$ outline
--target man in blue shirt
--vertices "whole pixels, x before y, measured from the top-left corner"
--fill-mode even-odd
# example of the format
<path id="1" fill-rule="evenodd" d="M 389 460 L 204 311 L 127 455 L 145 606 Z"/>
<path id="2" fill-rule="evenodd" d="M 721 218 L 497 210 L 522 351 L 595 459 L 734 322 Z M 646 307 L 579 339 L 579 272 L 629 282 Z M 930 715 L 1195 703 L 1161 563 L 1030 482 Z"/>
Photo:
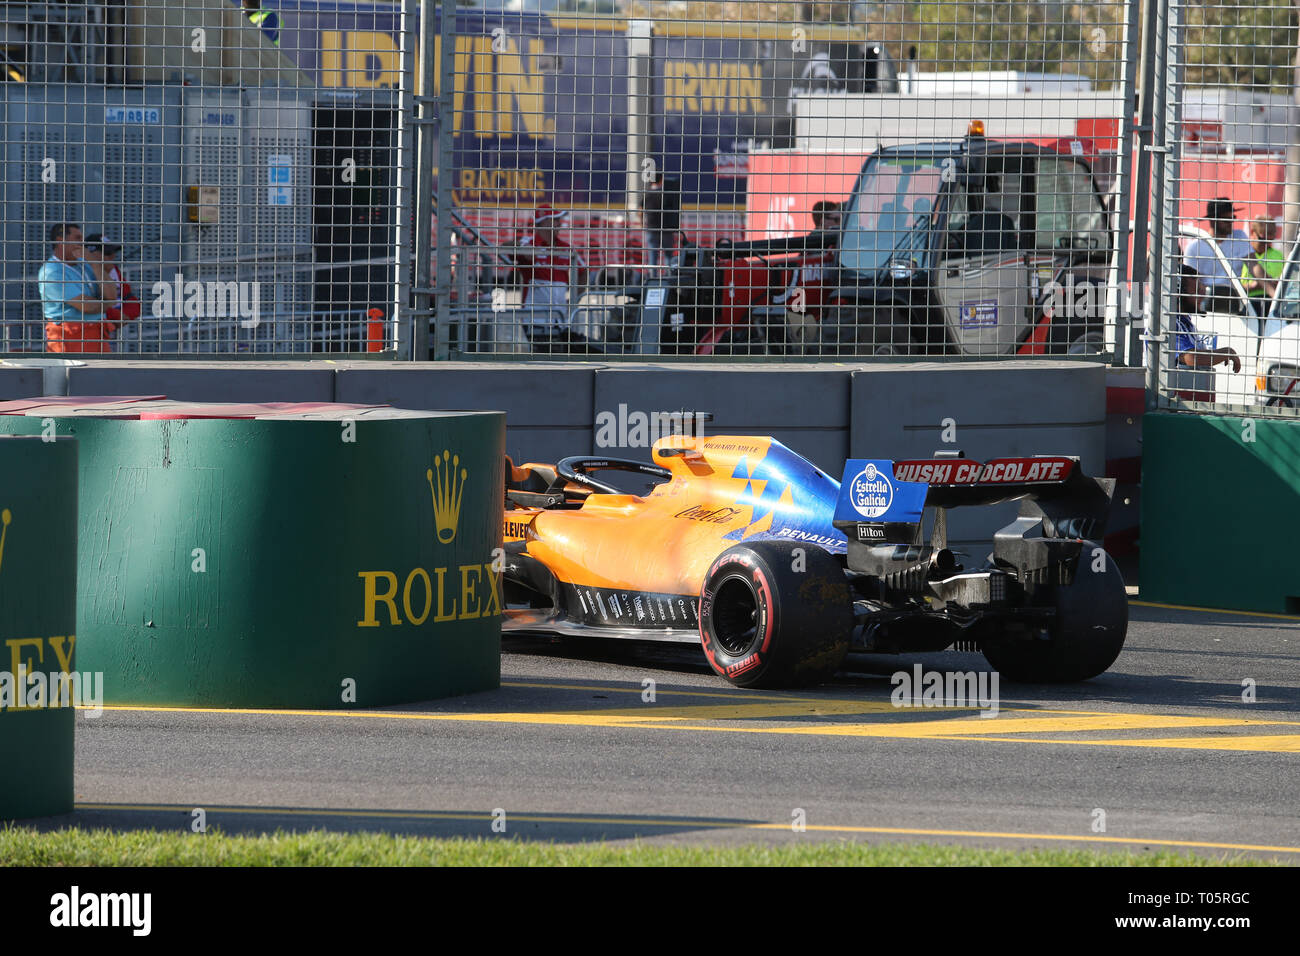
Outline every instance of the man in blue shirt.
<path id="1" fill-rule="evenodd" d="M 1236 314 L 1241 311 L 1241 305 L 1233 287 L 1232 279 L 1240 275 L 1244 264 L 1255 255 L 1249 238 L 1244 231 L 1234 228 L 1236 208 L 1228 197 L 1219 197 L 1207 203 L 1205 219 L 1209 222 L 1214 239 L 1223 254 L 1226 267 L 1215 254 L 1211 243 L 1203 239 L 1196 239 L 1187 248 L 1185 262 L 1195 274 L 1199 282 L 1198 293 L 1203 297 L 1202 304 L 1203 310 Z"/>
<path id="2" fill-rule="evenodd" d="M 44 319 L 47 350 L 51 352 L 110 352 L 111 327 L 105 320 L 105 309 L 116 302 L 118 291 L 117 282 L 101 280 L 90 263 L 85 261 L 82 231 L 76 223 L 59 223 L 51 227 L 52 256 L 39 270 L 38 279 Z"/>
<path id="3" fill-rule="evenodd" d="M 1170 328 L 1172 366 L 1168 380 L 1168 387 L 1176 397 L 1189 401 L 1213 402 L 1215 398 L 1215 380 L 1214 365 L 1232 365 L 1233 372 L 1241 372 L 1241 361 L 1236 352 L 1229 347 L 1217 347 L 1217 335 L 1198 332 L 1191 318 L 1197 302 L 1198 282 L 1203 274 L 1185 264 L 1179 269 L 1180 293 L 1176 301 L 1178 312 L 1174 317 Z"/>

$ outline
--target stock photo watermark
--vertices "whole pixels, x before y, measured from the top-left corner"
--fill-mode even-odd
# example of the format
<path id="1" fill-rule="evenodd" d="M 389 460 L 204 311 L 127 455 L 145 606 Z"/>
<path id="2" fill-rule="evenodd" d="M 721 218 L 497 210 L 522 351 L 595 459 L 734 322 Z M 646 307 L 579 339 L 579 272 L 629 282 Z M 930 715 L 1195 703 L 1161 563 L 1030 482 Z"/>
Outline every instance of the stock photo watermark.
<path id="1" fill-rule="evenodd" d="M 186 280 L 182 273 L 176 273 L 171 282 L 160 280 L 149 289 L 153 297 L 151 312 L 155 318 L 183 318 L 192 320 L 237 319 L 241 328 L 254 329 L 260 324 L 261 283 L 257 281 Z"/>
<path id="2" fill-rule="evenodd" d="M 676 411 L 646 411 L 635 409 L 629 410 L 628 404 L 620 403 L 615 411 L 603 410 L 597 413 L 595 421 L 596 428 L 595 445 L 601 448 L 650 448 L 658 439 L 677 435 L 702 437 L 704 424 L 712 417 L 707 413 L 680 410 Z"/>
<path id="3" fill-rule="evenodd" d="M 103 715 L 104 672 L 82 672 L 62 670 L 43 671 L 33 670 L 19 664 L 12 670 L 0 671 L 0 712 L 65 708 L 70 707 L 82 709 L 85 717 L 94 719 Z"/>
<path id="4" fill-rule="evenodd" d="M 925 671 L 918 662 L 910 671 L 898 671 L 891 675 L 891 703 L 898 708 L 934 708 L 979 709 L 981 718 L 996 717 L 999 712 L 999 672 Z"/>

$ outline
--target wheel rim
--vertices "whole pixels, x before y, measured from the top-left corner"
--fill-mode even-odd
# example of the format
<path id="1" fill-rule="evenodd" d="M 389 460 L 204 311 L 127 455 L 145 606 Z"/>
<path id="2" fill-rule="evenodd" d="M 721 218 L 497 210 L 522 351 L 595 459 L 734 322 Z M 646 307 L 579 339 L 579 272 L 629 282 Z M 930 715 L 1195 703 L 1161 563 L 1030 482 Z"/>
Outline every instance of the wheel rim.
<path id="1" fill-rule="evenodd" d="M 718 585 L 713 603 L 712 628 L 713 636 L 721 648 L 729 654 L 735 656 L 741 655 L 751 647 L 756 636 L 758 601 L 753 585 L 742 575 L 730 575 Z"/>

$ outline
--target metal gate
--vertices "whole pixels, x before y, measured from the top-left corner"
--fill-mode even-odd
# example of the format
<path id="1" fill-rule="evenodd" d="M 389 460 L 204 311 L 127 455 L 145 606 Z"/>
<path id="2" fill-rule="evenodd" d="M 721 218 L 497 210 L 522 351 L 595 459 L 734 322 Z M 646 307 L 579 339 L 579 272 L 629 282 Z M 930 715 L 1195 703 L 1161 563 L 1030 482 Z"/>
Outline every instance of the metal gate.
<path id="1" fill-rule="evenodd" d="M 0 288 L 0 353 L 42 352 L 103 354 L 368 353 L 411 356 L 413 228 L 416 3 L 363 5 L 306 0 L 130 0 L 111 5 L 30 4 L 6 4 L 3 39 L 7 81 L 0 85 L 4 139 L 3 284 Z"/>
<path id="2" fill-rule="evenodd" d="M 440 70 L 437 229 L 435 356 L 488 353 L 808 359 L 887 356 L 959 358 L 1072 354 L 1129 357 L 1133 128 L 1138 30 L 1138 5 L 1120 0 L 1070 4 L 1014 1 L 998 3 L 612 3 L 603 8 L 544 3 L 534 12 L 513 12 L 505 2 L 442 13 Z"/>
<path id="3" fill-rule="evenodd" d="M 1255 416 L 1294 417 L 1300 407 L 1300 290 L 1298 283 L 1296 236 L 1300 227 L 1300 118 L 1296 108 L 1297 12 L 1293 4 L 1272 2 L 1200 3 L 1167 0 L 1149 10 L 1151 36 L 1156 38 L 1151 54 L 1148 88 L 1155 122 L 1152 131 L 1153 263 L 1154 306 L 1145 340 L 1149 403 L 1158 408 Z"/>

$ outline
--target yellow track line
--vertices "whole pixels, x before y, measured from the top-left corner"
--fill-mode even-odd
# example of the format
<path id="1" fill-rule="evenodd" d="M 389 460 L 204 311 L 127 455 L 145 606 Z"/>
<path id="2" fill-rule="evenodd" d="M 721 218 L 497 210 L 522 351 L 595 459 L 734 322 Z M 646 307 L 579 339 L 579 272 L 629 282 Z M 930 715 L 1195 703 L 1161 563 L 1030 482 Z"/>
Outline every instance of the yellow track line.
<path id="1" fill-rule="evenodd" d="M 1212 737 L 1088 739 L 1011 737 L 1004 734 L 1069 733 L 1180 728 L 1295 726 L 1294 722 L 1286 722 L 1169 715 L 1105 714 L 1019 718 L 932 718 L 929 709 L 896 709 L 880 701 L 834 707 L 822 705 L 822 713 L 792 713 L 789 707 L 773 704 L 753 704 L 746 707 L 670 707 L 629 710 L 601 709 L 546 713 L 498 712 L 464 713 L 419 713 L 335 711 L 242 711 L 117 707 L 112 709 L 151 712 L 171 711 L 331 717 L 344 716 L 452 722 L 635 729 L 903 740 L 937 740 L 994 743 L 1031 743 L 1193 749 L 1252 752 L 1300 753 L 1300 734 L 1224 735 Z M 893 713 L 917 719 L 861 723 L 819 721 L 807 722 L 808 718 L 869 713 Z M 748 726 L 739 722 L 747 718 L 781 721 L 777 726 Z"/>
<path id="2" fill-rule="evenodd" d="M 1216 613 L 1229 615 L 1268 618 L 1300 622 L 1300 616 L 1276 613 L 1193 606 L 1180 605 L 1138 600 L 1131 600 L 1127 603 L 1136 606 L 1207 613 Z"/>
<path id="3" fill-rule="evenodd" d="M 809 824 L 805 827 L 810 832 L 912 836 L 944 836 L 985 839 L 1037 840 L 1265 852 L 1300 853 L 1300 847 L 1083 835 L 1027 833 L 990 831 L 878 827 Z M 608 816 L 565 816 L 507 813 L 507 821 L 534 823 L 558 823 L 647 827 L 790 831 L 790 823 L 753 823 L 692 819 L 668 819 Z M 486 813 L 421 811 L 318 810 L 303 808 L 208 807 L 204 810 L 210 815 L 228 814 L 339 817 L 368 817 L 382 819 L 419 819 L 493 822 L 493 815 Z M 77 803 L 75 810 L 189 813 L 191 808 L 181 806 Z"/>
<path id="4" fill-rule="evenodd" d="M 741 703 L 729 705 L 668 707 L 649 703 L 643 708 L 570 708 L 533 712 L 427 712 L 384 710 L 344 710 L 198 707 L 159 705 L 102 705 L 103 711 L 267 716 L 354 717 L 378 719 L 545 722 L 589 721 L 595 726 L 607 720 L 610 725 L 641 721 L 694 719 L 701 720 L 749 719 L 785 715 L 793 718 L 868 713 L 895 714 L 902 718 L 936 718 L 939 713 L 979 713 L 979 707 L 895 707 L 891 702 L 832 698 L 777 698 L 687 693 L 683 696 L 726 697 L 742 701 L 771 701 L 767 703 Z M 1150 729 L 1173 726 L 1300 726 L 1300 721 L 1266 720 L 1190 715 L 1000 707 L 999 714 L 1023 713 L 1043 716 L 1016 719 L 1016 723 L 1041 732 L 1050 729 L 1063 731 L 1119 729 Z M 940 718 L 926 722 L 985 728 L 972 733 L 1009 732 L 1011 718 L 999 715 L 988 722 Z M 570 686 L 565 689 L 639 693 L 639 689 Z M 911 719 L 877 726 L 918 726 Z M 800 713 L 798 705 L 809 705 L 810 713 Z M 77 709 L 88 710 L 88 705 L 77 705 Z M 521 686 L 550 687 L 542 684 Z"/>
<path id="5" fill-rule="evenodd" d="M 825 702 L 828 698 L 777 695 L 752 692 L 731 688 L 714 691 L 690 691 L 660 688 L 656 686 L 656 695 L 669 695 L 690 697 L 725 698 L 749 701 L 782 701 L 816 703 Z M 514 682 L 502 681 L 501 688 L 555 689 L 585 691 L 597 691 L 641 694 L 644 689 L 639 683 L 615 687 L 596 685 L 564 684 L 541 682 Z"/>

